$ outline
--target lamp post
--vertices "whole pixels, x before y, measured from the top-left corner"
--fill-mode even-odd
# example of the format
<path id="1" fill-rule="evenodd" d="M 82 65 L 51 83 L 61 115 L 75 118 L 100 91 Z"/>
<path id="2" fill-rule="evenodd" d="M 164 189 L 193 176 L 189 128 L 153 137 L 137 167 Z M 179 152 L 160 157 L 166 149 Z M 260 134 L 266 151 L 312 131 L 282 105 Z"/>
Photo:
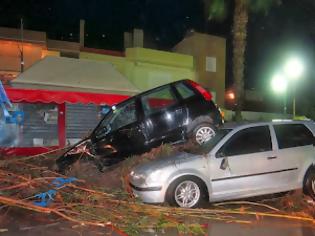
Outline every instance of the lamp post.
<path id="1" fill-rule="evenodd" d="M 296 81 L 300 79 L 304 71 L 304 66 L 302 62 L 299 58 L 295 57 L 291 57 L 286 63 L 284 67 L 284 72 L 287 78 L 289 78 L 292 83 L 293 101 L 293 118 L 295 117 L 296 113 L 296 90 L 295 86 Z"/>
<path id="2" fill-rule="evenodd" d="M 271 82 L 271 86 L 274 92 L 278 94 L 283 94 L 284 105 L 283 108 L 283 113 L 285 114 L 287 113 L 286 98 L 286 94 L 287 90 L 288 82 L 283 74 L 279 73 L 273 76 Z"/>

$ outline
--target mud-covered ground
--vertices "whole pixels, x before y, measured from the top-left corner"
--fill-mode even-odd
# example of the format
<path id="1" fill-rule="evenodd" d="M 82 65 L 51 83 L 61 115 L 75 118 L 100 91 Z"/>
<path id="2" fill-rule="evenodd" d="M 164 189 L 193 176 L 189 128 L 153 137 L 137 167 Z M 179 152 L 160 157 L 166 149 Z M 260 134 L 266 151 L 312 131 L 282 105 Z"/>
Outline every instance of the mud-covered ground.
<path id="1" fill-rule="evenodd" d="M 0 235 L 74 235 L 129 235 L 124 232 L 110 227 L 104 228 L 92 226 L 88 226 L 68 221 L 62 218 L 50 214 L 40 213 L 15 207 L 10 207 L 0 204 Z M 250 224 L 234 223 L 226 221 L 203 219 L 196 222 L 202 226 L 206 235 L 297 235 L 310 236 L 315 235 L 315 222 L 310 222 L 300 221 L 297 219 L 279 219 L 256 215 L 237 214 L 239 220 L 250 221 Z M 170 146 L 162 146 L 142 155 L 129 158 L 124 161 L 101 172 L 100 173 L 92 162 L 82 161 L 78 162 L 72 166 L 70 170 L 66 172 L 66 176 L 72 176 L 85 181 L 86 186 L 92 186 L 105 192 L 110 193 L 121 192 L 128 195 L 128 174 L 131 168 L 139 163 L 150 161 L 151 159 L 160 158 L 174 151 Z M 228 209 L 247 212 L 260 212 L 265 213 L 274 212 L 271 208 L 275 208 L 291 216 L 298 218 L 315 218 L 315 203 L 308 197 L 304 195 L 300 189 L 293 192 L 236 201 L 229 203 L 209 204 L 204 208 L 211 209 Z M 177 235 L 179 231 L 177 228 L 161 230 L 151 229 L 134 232 L 130 231 L 130 235 Z M 39 158 L 35 163 L 40 166 L 45 166 L 49 170 L 53 170 L 56 155 L 48 158 Z M 0 164 L 0 167 L 5 168 L 5 166 Z M 134 198 L 129 201 L 134 203 Z M 187 215 L 187 221 L 191 221 Z M 134 219 L 135 223 L 140 219 Z M 269 208 L 264 205 L 271 206 Z"/>

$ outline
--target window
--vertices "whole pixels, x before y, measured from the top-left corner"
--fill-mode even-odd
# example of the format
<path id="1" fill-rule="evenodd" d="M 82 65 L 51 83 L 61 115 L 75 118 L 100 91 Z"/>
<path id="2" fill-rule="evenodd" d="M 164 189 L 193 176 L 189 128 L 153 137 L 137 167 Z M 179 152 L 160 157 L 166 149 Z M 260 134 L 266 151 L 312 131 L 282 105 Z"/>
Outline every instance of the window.
<path id="1" fill-rule="evenodd" d="M 183 83 L 179 83 L 175 85 L 176 88 L 178 92 L 184 100 L 185 99 L 186 99 L 195 95 L 195 93 L 189 88 L 184 84 Z"/>
<path id="2" fill-rule="evenodd" d="M 230 138 L 224 146 L 222 146 L 218 153 L 219 155 L 228 156 L 232 156 L 259 152 L 263 152 L 272 150 L 272 146 L 270 134 L 268 126 L 258 126 L 260 127 L 255 127 L 243 129 L 244 130 L 239 131 Z"/>
<path id="3" fill-rule="evenodd" d="M 96 131 L 96 135 L 99 137 L 108 133 L 112 131 L 114 131 L 120 128 L 128 125 L 137 121 L 136 110 L 136 104 L 134 99 L 122 104 L 120 104 L 116 107 L 112 107 L 112 110 L 106 114 L 100 125 Z"/>
<path id="4" fill-rule="evenodd" d="M 12 109 L 20 112 L 23 116 L 21 122 L 9 122 L 5 120 L 0 117 L 0 147 L 19 147 L 50 146 L 55 146 L 59 145 L 58 136 L 58 106 L 54 104 L 44 104 L 36 103 L 38 104 L 24 103 L 15 103 Z M 0 113 L 1 116 L 1 110 Z"/>
<path id="5" fill-rule="evenodd" d="M 124 126 L 128 125 L 137 121 L 136 114 L 136 109 L 135 100 L 131 100 L 125 104 L 116 108 L 117 109 L 113 109 L 113 115 L 111 119 L 110 120 L 110 124 L 111 130 L 116 130 Z"/>
<path id="6" fill-rule="evenodd" d="M 276 134 L 278 142 L 279 148 L 281 149 L 300 146 L 312 145 L 314 139 L 313 135 L 309 129 L 302 124 L 283 124 L 281 125 L 274 125 L 274 127 Z"/>
<path id="7" fill-rule="evenodd" d="M 168 107 L 176 103 L 176 99 L 171 90 L 171 86 L 167 86 L 157 90 L 155 90 L 148 94 L 143 96 L 142 98 L 142 102 L 145 114 L 148 115 L 160 110 L 161 109 Z"/>

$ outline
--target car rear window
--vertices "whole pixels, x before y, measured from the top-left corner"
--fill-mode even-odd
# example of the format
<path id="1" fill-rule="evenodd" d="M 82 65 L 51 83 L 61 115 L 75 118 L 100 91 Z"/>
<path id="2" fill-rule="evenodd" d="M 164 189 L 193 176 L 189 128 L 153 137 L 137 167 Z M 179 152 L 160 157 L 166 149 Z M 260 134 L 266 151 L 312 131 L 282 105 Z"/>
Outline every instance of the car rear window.
<path id="1" fill-rule="evenodd" d="M 277 125 L 274 125 L 275 133 L 276 131 L 276 136 L 278 141 L 279 149 L 289 148 L 293 147 L 304 146 L 313 144 L 313 140 L 314 138 L 312 133 L 305 125 L 301 124 L 281 124 Z"/>
<path id="2" fill-rule="evenodd" d="M 179 83 L 175 85 L 175 87 L 183 99 L 186 99 L 195 95 L 194 91 L 190 88 L 186 86 L 186 85 L 182 83 Z"/>
<path id="3" fill-rule="evenodd" d="M 159 110 L 170 106 L 176 103 L 177 101 L 175 95 L 173 94 L 170 86 L 168 86 L 157 90 L 155 90 L 143 96 L 141 100 L 142 100 L 143 108 L 146 115 L 149 115 Z"/>

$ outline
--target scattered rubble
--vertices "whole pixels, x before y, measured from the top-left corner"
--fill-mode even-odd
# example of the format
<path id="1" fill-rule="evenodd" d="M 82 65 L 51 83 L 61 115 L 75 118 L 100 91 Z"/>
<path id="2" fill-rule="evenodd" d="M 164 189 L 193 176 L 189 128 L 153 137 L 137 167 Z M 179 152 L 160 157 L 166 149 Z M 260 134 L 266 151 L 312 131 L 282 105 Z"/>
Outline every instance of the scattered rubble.
<path id="1" fill-rule="evenodd" d="M 106 228 L 113 231 L 118 235 L 138 235 L 144 231 L 161 231 L 166 228 L 175 228 L 180 232 L 189 232 L 196 235 L 204 235 L 204 224 L 210 220 L 248 224 L 265 217 L 283 218 L 292 220 L 303 221 L 315 225 L 315 211 L 314 202 L 309 198 L 303 195 L 302 191 L 291 193 L 281 197 L 259 200 L 252 202 L 245 201 L 220 203 L 211 205 L 206 209 L 190 209 L 170 208 L 166 206 L 160 206 L 143 204 L 133 197 L 128 186 L 128 174 L 131 168 L 141 162 L 148 161 L 155 158 L 162 158 L 166 154 L 175 151 L 170 145 L 164 145 L 140 156 L 131 157 L 120 163 L 107 169 L 103 173 L 98 171 L 96 166 L 83 160 L 78 162 L 64 175 L 54 172 L 53 168 L 56 158 L 51 155 L 42 155 L 24 158 L 1 158 L 0 163 L 0 232 L 8 231 L 7 225 L 10 212 L 17 212 L 21 215 L 30 214 L 30 211 L 43 216 L 41 227 L 46 228 L 60 224 L 66 221 L 78 226 Z M 21 225 L 19 230 L 28 230 L 30 226 Z"/>

